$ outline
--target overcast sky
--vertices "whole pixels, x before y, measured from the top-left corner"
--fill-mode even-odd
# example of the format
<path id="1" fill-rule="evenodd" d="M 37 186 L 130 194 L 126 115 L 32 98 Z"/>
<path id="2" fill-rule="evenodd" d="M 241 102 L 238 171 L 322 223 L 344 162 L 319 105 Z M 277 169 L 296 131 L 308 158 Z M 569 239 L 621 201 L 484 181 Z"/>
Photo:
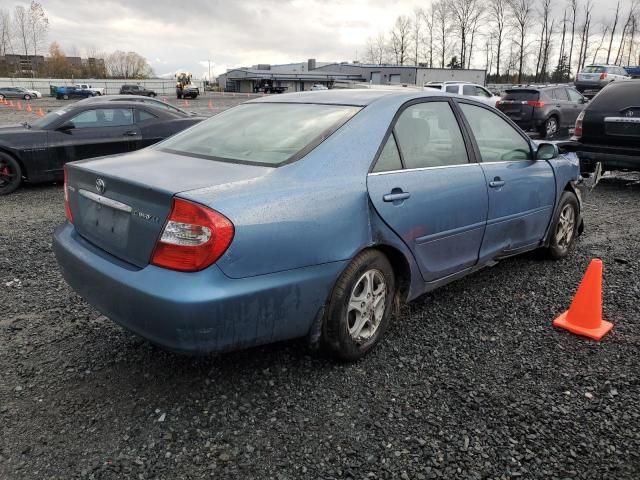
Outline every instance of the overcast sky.
<path id="1" fill-rule="evenodd" d="M 77 54 L 85 55 L 89 46 L 108 53 L 115 50 L 135 51 L 146 57 L 158 76 L 184 68 L 199 77 L 208 72 L 208 60 L 211 60 L 212 77 L 223 72 L 228 68 L 263 63 L 285 63 L 315 58 L 319 61 L 340 61 L 364 58 L 366 39 L 380 31 L 389 31 L 396 17 L 402 14 L 411 14 L 415 6 L 429 6 L 428 2 L 397 0 L 243 0 L 91 0 L 40 0 L 50 20 L 49 41 L 57 40 L 68 55 Z M 615 10 L 615 0 L 592 0 L 596 6 L 594 17 L 597 22 Z M 0 0 L 0 7 L 11 9 L 22 1 Z M 558 15 L 562 16 L 563 0 L 556 0 Z M 631 0 L 621 0 L 625 10 Z M 479 56 L 476 67 L 484 67 Z"/>

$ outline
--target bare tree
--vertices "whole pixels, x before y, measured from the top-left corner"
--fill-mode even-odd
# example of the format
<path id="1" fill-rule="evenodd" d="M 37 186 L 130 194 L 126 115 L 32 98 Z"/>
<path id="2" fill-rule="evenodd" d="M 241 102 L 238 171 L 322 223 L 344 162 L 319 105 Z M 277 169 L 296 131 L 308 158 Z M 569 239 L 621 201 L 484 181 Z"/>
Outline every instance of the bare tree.
<path id="1" fill-rule="evenodd" d="M 13 18 L 13 31 L 16 39 L 20 47 L 21 51 L 23 51 L 25 56 L 29 54 L 30 41 L 31 41 L 29 26 L 29 16 L 27 11 L 23 6 L 19 5 L 15 7 Z"/>
<path id="2" fill-rule="evenodd" d="M 34 56 L 38 55 L 39 49 L 44 46 L 49 28 L 49 21 L 40 2 L 32 1 L 28 10 L 28 23 L 30 38 Z"/>
<path id="3" fill-rule="evenodd" d="M 608 26 L 605 26 L 602 33 L 602 36 L 597 48 L 595 50 L 592 63 L 596 63 L 597 56 L 600 50 L 601 50 L 604 43 L 605 38 L 608 32 Z"/>
<path id="4" fill-rule="evenodd" d="M 424 12 L 424 20 L 426 29 L 428 33 L 428 40 L 429 41 L 425 42 L 428 48 L 424 55 L 425 59 L 428 59 L 428 64 L 429 68 L 433 68 L 434 41 L 434 32 L 435 24 L 434 20 L 435 14 L 432 3 L 428 11 L 429 12 Z"/>
<path id="5" fill-rule="evenodd" d="M 581 29 L 580 38 L 580 48 L 578 58 L 577 71 L 581 70 L 586 60 L 586 57 L 589 44 L 589 35 L 590 25 L 592 18 L 591 12 L 593 7 L 591 0 L 587 0 L 585 7 L 585 17 L 583 25 Z"/>
<path id="6" fill-rule="evenodd" d="M 635 16 L 633 16 L 632 19 L 632 23 L 630 33 L 630 38 L 628 55 L 626 64 L 631 66 L 632 51 L 634 47 L 635 43 L 634 42 L 637 25 L 637 21 Z"/>
<path id="7" fill-rule="evenodd" d="M 391 47 L 397 64 L 404 65 L 409 47 L 412 25 L 411 19 L 405 16 L 398 16 L 391 32 Z"/>
<path id="8" fill-rule="evenodd" d="M 434 23 L 437 27 L 436 28 L 440 43 L 439 47 L 440 59 L 440 68 L 445 68 L 445 61 L 449 48 L 448 35 L 450 30 L 450 26 L 448 17 L 449 13 L 449 7 L 446 0 L 439 0 L 434 6 Z"/>
<path id="9" fill-rule="evenodd" d="M 417 66 L 419 63 L 419 56 L 420 46 L 422 42 L 422 29 L 425 15 L 423 10 L 420 8 L 414 8 L 414 16 L 412 24 L 413 28 L 412 37 L 414 44 L 414 64 Z"/>
<path id="10" fill-rule="evenodd" d="M 458 35 L 460 42 L 460 64 L 464 67 L 466 66 L 468 54 L 468 38 L 471 34 L 472 26 L 475 19 L 477 25 L 477 18 L 479 6 L 478 0 L 450 0 L 450 6 L 451 14 L 453 21 L 453 27 Z"/>
<path id="11" fill-rule="evenodd" d="M 634 0 L 631 5 L 630 10 L 621 35 L 621 39 L 616 57 L 615 64 L 619 64 L 622 63 L 623 59 L 625 45 L 628 31 L 630 30 L 634 19 L 635 12 L 637 5 L 636 1 Z"/>
<path id="12" fill-rule="evenodd" d="M 474 42 L 477 34 L 478 34 L 479 27 L 482 21 L 485 18 L 483 9 L 477 7 L 475 14 L 472 19 L 471 28 L 471 35 L 469 44 L 469 48 L 467 58 L 467 68 L 471 68 L 471 61 L 472 59 Z"/>
<path id="13" fill-rule="evenodd" d="M 611 53 L 615 32 L 619 18 L 619 12 L 620 4 L 619 0 L 617 4 L 616 11 L 614 21 L 611 29 L 611 33 L 609 46 L 607 54 L 606 63 L 607 64 L 609 64 Z"/>
<path id="14" fill-rule="evenodd" d="M 534 81 L 536 82 L 540 81 L 540 70 L 543 65 L 543 55 L 545 48 L 546 40 L 548 36 L 549 26 L 549 19 L 551 11 L 551 0 L 542 0 L 542 10 L 543 11 L 539 12 L 542 19 L 542 25 L 539 43 L 538 54 L 536 64 L 535 76 Z"/>
<path id="15" fill-rule="evenodd" d="M 490 23 L 492 26 L 492 31 L 491 36 L 495 39 L 496 47 L 496 81 L 499 82 L 500 76 L 500 64 L 502 51 L 505 37 L 507 30 L 507 0 L 492 0 L 489 7 Z"/>
<path id="16" fill-rule="evenodd" d="M 111 77 L 127 79 L 148 78 L 154 74 L 145 58 L 135 52 L 131 52 L 115 51 L 105 59 L 108 71 Z"/>
<path id="17" fill-rule="evenodd" d="M 9 53 L 13 52 L 12 42 L 11 41 L 12 37 L 11 26 L 11 16 L 9 10 L 0 9 L 0 56 L 3 56 Z"/>
<path id="18" fill-rule="evenodd" d="M 384 63 L 385 56 L 387 48 L 386 39 L 383 33 L 379 33 L 376 37 L 372 38 L 370 37 L 367 42 L 367 61 L 373 64 L 380 65 Z"/>
<path id="19" fill-rule="evenodd" d="M 570 0 L 570 9 L 572 13 L 572 17 L 571 24 L 572 25 L 571 32 L 570 50 L 569 51 L 568 62 L 570 73 L 569 71 L 569 76 L 571 76 L 571 72 L 572 58 L 575 36 L 575 28 L 577 17 L 577 9 L 578 7 L 577 0 Z"/>
<path id="20" fill-rule="evenodd" d="M 529 26 L 531 22 L 531 17 L 533 13 L 533 0 L 508 0 L 511 11 L 515 32 L 516 30 L 516 39 L 513 41 L 517 43 L 518 49 L 518 83 L 522 83 L 524 60 L 526 47 L 525 43 L 527 36 Z"/>
<path id="21" fill-rule="evenodd" d="M 564 11 L 562 24 L 563 24 L 562 32 L 560 49 L 558 57 L 558 62 L 556 72 L 561 72 L 561 67 L 563 63 L 563 59 L 565 56 L 565 49 L 566 27 L 567 22 L 566 13 L 566 8 Z M 556 78 L 556 81 L 560 81 L 560 78 Z"/>

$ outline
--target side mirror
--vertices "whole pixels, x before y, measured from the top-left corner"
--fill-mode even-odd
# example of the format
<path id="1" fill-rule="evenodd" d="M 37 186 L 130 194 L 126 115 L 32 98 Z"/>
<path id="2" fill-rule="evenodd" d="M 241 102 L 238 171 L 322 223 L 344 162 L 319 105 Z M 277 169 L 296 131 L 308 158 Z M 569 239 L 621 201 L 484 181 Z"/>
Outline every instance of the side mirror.
<path id="1" fill-rule="evenodd" d="M 558 146 L 556 144 L 548 143 L 542 143 L 538 145 L 536 153 L 536 160 L 548 160 L 556 158 L 560 155 Z"/>
<path id="2" fill-rule="evenodd" d="M 580 102 L 580 103 L 585 104 L 589 102 L 589 99 L 585 97 L 582 97 L 581 101 Z"/>
<path id="3" fill-rule="evenodd" d="M 67 133 L 75 128 L 75 125 L 70 121 L 64 123 L 55 130 L 62 132 L 63 133 Z"/>

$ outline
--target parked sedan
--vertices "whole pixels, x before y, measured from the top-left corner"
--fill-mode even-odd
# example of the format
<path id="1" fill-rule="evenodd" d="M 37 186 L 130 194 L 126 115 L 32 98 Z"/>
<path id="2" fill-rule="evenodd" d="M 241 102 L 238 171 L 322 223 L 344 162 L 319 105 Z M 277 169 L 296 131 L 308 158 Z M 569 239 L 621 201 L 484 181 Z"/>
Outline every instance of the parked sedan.
<path id="1" fill-rule="evenodd" d="M 67 164 L 65 186 L 67 221 L 55 232 L 54 249 L 65 280 L 83 297 L 111 319 L 155 343 L 173 350 L 188 352 L 221 351 L 304 336 L 319 342 L 341 359 L 353 360 L 362 356 L 378 342 L 388 327 L 395 302 L 410 300 L 441 285 L 518 253 L 543 247 L 553 259 L 567 256 L 581 227 L 578 160 L 559 155 L 555 144 L 534 144 L 513 122 L 493 108 L 472 100 L 439 92 L 404 92 L 365 90 L 330 90 L 266 97 L 230 109 L 149 149 L 130 154 Z"/>
<path id="2" fill-rule="evenodd" d="M 156 97 L 157 95 L 155 91 L 146 89 L 145 87 L 138 85 L 125 84 L 121 86 L 119 94 L 124 95 L 136 95 L 152 97 Z"/>
<path id="3" fill-rule="evenodd" d="M 626 169 L 640 171 L 640 79 L 624 82 L 617 82 L 608 86 L 595 96 L 578 118 L 575 126 L 574 141 L 563 145 L 567 150 L 577 152 L 581 162 L 583 172 L 595 172 L 598 163 L 602 164 L 602 169 L 609 170 Z"/>
<path id="4" fill-rule="evenodd" d="M 28 89 L 21 87 L 0 87 L 0 100 L 7 98 L 10 99 L 20 99 L 29 100 L 38 98 L 42 98 L 42 94 L 38 91 Z"/>
<path id="5" fill-rule="evenodd" d="M 52 112 L 30 124 L 26 123 L 19 126 L 0 128 L 0 195 L 14 192 L 24 180 L 33 183 L 61 180 L 63 176 L 63 166 L 66 162 L 80 159 L 127 152 L 140 149 L 166 138 L 202 120 L 202 118 L 182 114 L 136 102 L 100 102 L 86 103 L 79 102 L 66 108 Z"/>
<path id="6" fill-rule="evenodd" d="M 86 98 L 95 96 L 94 92 L 90 90 L 77 87 L 73 86 L 64 86 L 62 87 L 56 87 L 55 92 L 56 99 L 60 100 L 64 100 L 82 98 Z"/>
<path id="7" fill-rule="evenodd" d="M 588 100 L 573 88 L 561 85 L 554 85 L 550 86 L 531 86 L 515 88 L 506 90 L 501 100 L 495 106 L 508 116 L 522 128 L 526 131 L 535 131 L 543 138 L 551 138 L 562 129 L 567 129 L 573 126 L 578 116 L 583 109 Z"/>

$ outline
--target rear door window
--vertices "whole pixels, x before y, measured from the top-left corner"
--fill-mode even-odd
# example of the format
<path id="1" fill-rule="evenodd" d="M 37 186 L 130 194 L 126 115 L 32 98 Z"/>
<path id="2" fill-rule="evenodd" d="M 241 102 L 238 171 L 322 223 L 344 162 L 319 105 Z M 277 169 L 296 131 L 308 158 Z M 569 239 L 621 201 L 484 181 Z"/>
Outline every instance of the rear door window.
<path id="1" fill-rule="evenodd" d="M 459 92 L 459 86 L 457 85 L 450 85 L 446 86 L 446 92 L 456 94 L 460 93 Z"/>
<path id="2" fill-rule="evenodd" d="M 496 113 L 488 109 L 464 103 L 459 104 L 470 126 L 478 147 L 483 162 L 488 162 L 522 160 L 528 160 L 532 158 L 531 147 L 528 141 L 512 126 Z"/>
<path id="3" fill-rule="evenodd" d="M 89 128 L 106 127 L 125 126 L 133 124 L 133 113 L 131 109 L 121 108 L 105 109 L 95 109 L 85 111 L 73 117 L 71 120 L 75 128 Z"/>
<path id="4" fill-rule="evenodd" d="M 593 66 L 586 66 L 582 71 L 582 73 L 602 73 L 606 71 L 606 68 L 602 66 L 595 66 L 591 65 Z"/>
<path id="5" fill-rule="evenodd" d="M 373 172 L 378 172 L 398 170 L 402 170 L 402 165 L 400 156 L 393 132 L 389 137 L 379 157 L 373 170 Z"/>
<path id="6" fill-rule="evenodd" d="M 569 97 L 570 101 L 575 102 L 581 102 L 583 98 L 583 96 L 575 90 L 571 88 L 566 89 L 566 90 Z"/>
<path id="7" fill-rule="evenodd" d="M 554 88 L 555 99 L 562 101 L 568 101 L 569 99 L 568 95 L 565 88 L 556 88 L 555 90 Z"/>
<path id="8" fill-rule="evenodd" d="M 462 134 L 456 119 L 449 103 L 444 101 L 435 101 L 411 105 L 404 110 L 397 121 L 394 131 L 405 168 L 419 168 L 465 164 L 469 162 Z"/>

